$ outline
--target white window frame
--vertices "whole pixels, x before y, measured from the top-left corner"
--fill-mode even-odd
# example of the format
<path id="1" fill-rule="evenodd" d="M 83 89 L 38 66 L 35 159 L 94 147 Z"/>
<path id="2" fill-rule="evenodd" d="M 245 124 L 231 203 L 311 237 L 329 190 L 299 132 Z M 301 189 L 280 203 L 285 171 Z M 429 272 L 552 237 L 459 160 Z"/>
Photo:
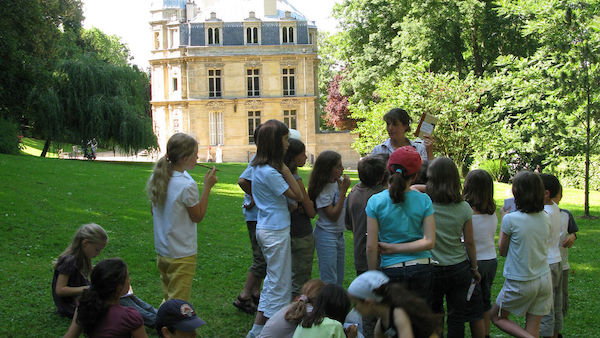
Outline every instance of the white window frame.
<path id="1" fill-rule="evenodd" d="M 222 24 L 210 24 L 205 27 L 205 42 L 207 46 L 218 46 L 222 45 L 223 37 L 223 33 Z M 214 39 L 218 39 L 217 43 Z"/>
<path id="2" fill-rule="evenodd" d="M 296 78 L 295 67 L 283 67 L 282 70 L 282 95 L 285 96 L 296 96 L 296 85 L 295 80 Z M 287 90 L 285 87 L 286 83 L 287 85 Z"/>
<path id="3" fill-rule="evenodd" d="M 212 69 L 208 69 L 207 73 L 208 83 L 208 97 L 211 98 L 222 98 L 223 96 L 223 74 L 222 69 L 214 68 L 210 68 Z M 211 80 L 214 80 L 214 89 L 211 93 L 210 87 L 211 83 Z M 217 90 L 217 79 L 219 80 L 218 83 L 219 90 Z M 220 72 L 217 76 L 216 72 Z M 213 73 L 213 75 L 211 75 L 211 70 Z"/>
<path id="4" fill-rule="evenodd" d="M 261 120 L 261 111 L 257 110 L 251 110 L 253 111 L 248 111 L 248 144 L 256 144 L 256 140 L 254 140 L 254 131 L 259 124 L 260 126 Z"/>
<path id="5" fill-rule="evenodd" d="M 297 42 L 297 26 L 295 22 L 291 23 L 288 23 L 280 24 L 279 32 L 280 34 L 280 44 L 296 44 Z M 291 41 L 290 38 L 290 28 L 292 33 L 291 36 Z"/>
<path id="6" fill-rule="evenodd" d="M 261 93 L 260 88 L 261 90 L 261 79 L 260 75 L 261 73 L 261 69 L 256 67 L 246 68 L 246 81 L 247 97 L 260 97 Z M 250 70 L 251 74 L 247 74 Z M 257 74 L 254 72 L 258 72 Z"/>
<path id="7" fill-rule="evenodd" d="M 224 144 L 224 123 L 223 112 L 209 112 L 209 124 L 210 144 L 215 146 Z"/>
<path id="8" fill-rule="evenodd" d="M 295 109 L 287 109 L 283 111 L 284 119 L 284 124 L 290 129 L 297 129 L 297 110 Z"/>

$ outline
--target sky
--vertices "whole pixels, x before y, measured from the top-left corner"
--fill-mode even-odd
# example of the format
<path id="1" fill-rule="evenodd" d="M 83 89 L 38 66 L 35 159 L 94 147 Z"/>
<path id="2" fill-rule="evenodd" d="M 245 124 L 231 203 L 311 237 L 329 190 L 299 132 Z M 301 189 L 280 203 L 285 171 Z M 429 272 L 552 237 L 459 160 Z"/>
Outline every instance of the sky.
<path id="1" fill-rule="evenodd" d="M 150 55 L 151 39 L 149 21 L 151 0 L 83 0 L 83 9 L 85 18 L 84 23 L 85 28 L 97 27 L 106 34 L 118 36 L 128 47 L 133 57 L 133 63 L 145 70 L 148 66 L 148 59 Z M 336 21 L 330 16 L 334 3 L 338 3 L 342 0 L 287 0 L 310 20 L 315 21 L 319 30 L 331 32 L 336 30 Z M 233 0 L 220 0 L 224 1 L 235 1 Z"/>

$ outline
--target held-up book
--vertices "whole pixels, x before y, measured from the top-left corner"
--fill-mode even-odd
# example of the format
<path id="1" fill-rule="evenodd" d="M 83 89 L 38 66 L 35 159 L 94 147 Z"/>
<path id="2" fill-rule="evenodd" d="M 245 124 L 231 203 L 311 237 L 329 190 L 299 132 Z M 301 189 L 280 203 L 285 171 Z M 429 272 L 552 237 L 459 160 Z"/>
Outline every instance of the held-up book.
<path id="1" fill-rule="evenodd" d="M 432 136 L 435 125 L 438 123 L 438 118 L 431 114 L 424 112 L 421 117 L 418 126 L 415 131 L 415 136 L 421 138 L 426 135 L 427 136 Z"/>

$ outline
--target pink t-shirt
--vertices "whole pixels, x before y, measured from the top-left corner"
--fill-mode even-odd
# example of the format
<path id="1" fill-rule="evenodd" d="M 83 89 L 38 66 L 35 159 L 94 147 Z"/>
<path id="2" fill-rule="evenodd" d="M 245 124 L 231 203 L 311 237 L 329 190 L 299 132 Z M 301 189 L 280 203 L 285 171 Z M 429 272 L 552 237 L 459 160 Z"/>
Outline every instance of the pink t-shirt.
<path id="1" fill-rule="evenodd" d="M 122 306 L 117 304 L 110 305 L 110 307 L 105 317 L 102 321 L 98 328 L 91 337 L 96 338 L 112 338 L 110 337 L 118 338 L 120 337 L 127 338 L 131 337 L 131 332 L 143 326 L 143 320 L 140 314 L 136 309 Z"/>

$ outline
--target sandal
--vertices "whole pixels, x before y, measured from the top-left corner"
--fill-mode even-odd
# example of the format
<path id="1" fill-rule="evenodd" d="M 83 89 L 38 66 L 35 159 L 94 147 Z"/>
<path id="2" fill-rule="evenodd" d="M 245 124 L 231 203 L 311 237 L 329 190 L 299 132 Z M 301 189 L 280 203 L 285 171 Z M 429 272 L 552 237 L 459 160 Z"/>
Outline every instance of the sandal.
<path id="1" fill-rule="evenodd" d="M 244 299 L 239 296 L 237 298 L 232 304 L 240 310 L 246 313 L 250 314 L 254 314 L 257 310 L 257 306 L 253 303 L 252 298 Z"/>

